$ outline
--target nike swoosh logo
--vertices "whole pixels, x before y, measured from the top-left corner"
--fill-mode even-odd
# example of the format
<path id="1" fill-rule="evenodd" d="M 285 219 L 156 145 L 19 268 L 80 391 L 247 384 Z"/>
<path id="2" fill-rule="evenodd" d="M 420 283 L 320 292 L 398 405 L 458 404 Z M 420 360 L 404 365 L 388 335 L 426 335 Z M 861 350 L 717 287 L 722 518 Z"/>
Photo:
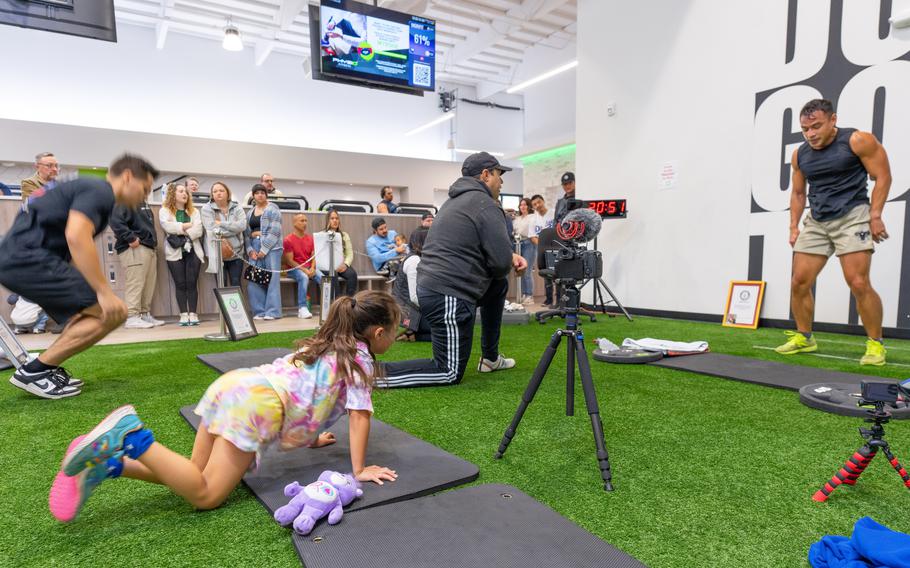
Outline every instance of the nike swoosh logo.
<path id="1" fill-rule="evenodd" d="M 41 381 L 35 381 L 32 383 L 42 389 L 46 389 L 48 386 L 48 381 L 44 380 L 39 380 Z"/>

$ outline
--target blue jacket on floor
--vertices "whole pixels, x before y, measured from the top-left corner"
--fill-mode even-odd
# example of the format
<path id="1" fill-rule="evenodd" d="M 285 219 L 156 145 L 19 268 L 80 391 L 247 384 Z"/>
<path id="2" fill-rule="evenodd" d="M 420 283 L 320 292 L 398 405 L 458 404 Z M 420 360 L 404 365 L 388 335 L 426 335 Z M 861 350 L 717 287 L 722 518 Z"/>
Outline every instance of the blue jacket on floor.
<path id="1" fill-rule="evenodd" d="M 829 535 L 824 537 L 810 547 L 808 557 L 810 564 L 815 568 L 910 568 L 910 535 L 894 531 L 876 522 L 869 517 L 863 517 L 857 521 L 854 527 L 852 537 L 836 536 Z"/>

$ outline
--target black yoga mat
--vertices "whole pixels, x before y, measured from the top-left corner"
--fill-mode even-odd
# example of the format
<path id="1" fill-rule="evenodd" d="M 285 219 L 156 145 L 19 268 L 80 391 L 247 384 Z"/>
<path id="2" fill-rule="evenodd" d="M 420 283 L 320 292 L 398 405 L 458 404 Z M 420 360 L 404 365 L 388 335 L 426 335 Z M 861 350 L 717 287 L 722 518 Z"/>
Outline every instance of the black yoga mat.
<path id="1" fill-rule="evenodd" d="M 337 526 L 319 525 L 307 536 L 294 535 L 294 544 L 306 568 L 368 567 L 373 568 L 506 568 L 567 567 L 642 568 L 644 564 L 585 530 L 512 486 L 488 484 L 470 487 L 345 515 Z"/>
<path id="2" fill-rule="evenodd" d="M 671 369 L 689 371 L 707 375 L 797 391 L 804 386 L 819 383 L 858 383 L 863 380 L 878 380 L 873 376 L 863 375 L 803 366 L 793 365 L 709 352 L 700 354 L 664 358 L 648 364 Z"/>
<path id="3" fill-rule="evenodd" d="M 374 418 L 371 422 L 371 426 L 367 457 L 368 464 L 382 465 L 397 471 L 399 478 L 394 482 L 387 482 L 382 486 L 369 482 L 363 484 L 364 495 L 345 508 L 346 512 L 414 498 L 467 483 L 477 478 L 479 474 L 477 466 L 446 452 L 441 449 Z M 258 470 L 243 477 L 243 481 L 271 513 L 290 500 L 283 493 L 284 487 L 295 480 L 304 485 L 316 480 L 323 470 L 335 470 L 343 473 L 351 471 L 348 420 L 345 416 L 329 429 L 338 439 L 335 444 L 319 449 L 302 448 L 286 452 L 270 449 L 264 453 Z M 195 430 L 198 426 L 200 418 L 193 412 L 194 406 L 180 408 L 180 413 Z"/>
<path id="4" fill-rule="evenodd" d="M 267 348 L 265 349 L 247 350 L 197 355 L 197 358 L 203 363 L 221 373 L 240 368 L 248 368 L 273 362 L 276 359 L 291 353 L 291 350 L 284 348 Z"/>

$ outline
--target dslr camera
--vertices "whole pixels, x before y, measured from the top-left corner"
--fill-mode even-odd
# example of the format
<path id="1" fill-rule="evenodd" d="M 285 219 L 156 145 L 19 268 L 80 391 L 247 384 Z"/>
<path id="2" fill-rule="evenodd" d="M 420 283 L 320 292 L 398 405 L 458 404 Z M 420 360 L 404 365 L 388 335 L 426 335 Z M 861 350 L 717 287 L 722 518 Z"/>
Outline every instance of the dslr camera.
<path id="1" fill-rule="evenodd" d="M 601 278 L 603 271 L 602 255 L 599 251 L 587 249 L 583 244 L 594 239 L 601 229 L 601 217 L 586 207 L 584 201 L 572 199 L 567 204 L 568 212 L 555 227 L 557 239 L 553 241 L 554 245 L 544 251 L 546 269 L 552 273 L 554 279 L 565 281 L 576 281 Z"/>

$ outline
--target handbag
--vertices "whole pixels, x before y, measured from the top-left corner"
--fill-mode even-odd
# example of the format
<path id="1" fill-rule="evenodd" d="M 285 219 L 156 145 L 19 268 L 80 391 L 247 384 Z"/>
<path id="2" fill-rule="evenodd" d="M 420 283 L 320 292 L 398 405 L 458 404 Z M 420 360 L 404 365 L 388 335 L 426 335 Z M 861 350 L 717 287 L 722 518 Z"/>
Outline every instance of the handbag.
<path id="1" fill-rule="evenodd" d="M 271 280 L 272 274 L 270 271 L 260 267 L 252 265 L 248 265 L 244 273 L 244 278 L 250 282 L 264 286 L 268 286 Z"/>
<path id="2" fill-rule="evenodd" d="M 174 234 L 168 234 L 166 237 L 166 241 L 170 247 L 176 250 L 182 249 L 186 243 L 187 239 L 186 235 Z"/>
<path id="3" fill-rule="evenodd" d="M 234 250 L 233 249 L 227 240 L 222 238 L 220 241 L 221 249 L 221 257 L 223 261 L 231 260 L 235 258 Z"/>

